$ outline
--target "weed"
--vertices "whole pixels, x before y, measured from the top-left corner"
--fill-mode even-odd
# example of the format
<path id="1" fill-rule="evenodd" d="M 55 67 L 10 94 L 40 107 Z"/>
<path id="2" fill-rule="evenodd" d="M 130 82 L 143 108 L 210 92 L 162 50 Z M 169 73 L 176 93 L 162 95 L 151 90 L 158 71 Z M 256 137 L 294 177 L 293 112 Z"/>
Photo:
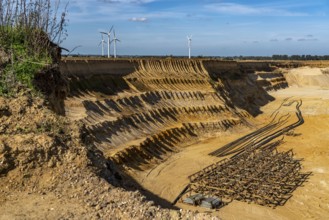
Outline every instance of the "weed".
<path id="1" fill-rule="evenodd" d="M 61 15 L 57 16 L 60 4 L 60 0 L 53 1 L 49 0 L 32 0 L 28 1 L 14 0 L 0 0 L 0 47 L 10 57 L 10 61 L 5 64 L 2 70 L 0 68 L 0 95 L 7 96 L 13 96 L 23 87 L 28 88 L 33 91 L 36 91 L 33 82 L 35 75 L 43 69 L 48 67 L 53 63 L 58 61 L 57 55 L 59 50 L 58 44 L 62 42 L 66 36 L 66 28 L 67 23 L 65 18 L 66 12 L 66 7 Z"/>

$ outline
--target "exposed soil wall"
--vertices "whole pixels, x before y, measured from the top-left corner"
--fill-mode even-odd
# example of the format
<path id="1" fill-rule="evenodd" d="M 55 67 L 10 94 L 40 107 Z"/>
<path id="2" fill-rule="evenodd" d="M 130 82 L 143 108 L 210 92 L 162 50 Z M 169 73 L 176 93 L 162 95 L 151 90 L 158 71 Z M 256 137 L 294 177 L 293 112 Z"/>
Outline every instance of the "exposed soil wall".
<path id="1" fill-rule="evenodd" d="M 206 152 L 217 149 L 219 142 L 238 136 L 254 125 L 254 116 L 259 115 L 262 109 L 269 114 L 277 110 L 278 101 L 262 107 L 274 99 L 271 95 L 280 94 L 283 101 L 288 96 L 295 96 L 295 91 L 270 93 L 267 92 L 295 85 L 300 87 L 315 86 L 327 89 L 327 69 L 306 69 L 282 70 L 281 68 L 299 67 L 303 63 L 275 62 L 227 62 L 212 60 L 154 60 L 67 60 L 61 63 L 60 69 L 65 76 L 70 87 L 70 91 L 59 74 L 58 69 L 48 75 L 46 71 L 37 76 L 44 88 L 55 101 L 67 118 L 56 115 L 47 108 L 44 99 L 35 99 L 29 94 L 22 94 L 16 99 L 0 99 L 0 219 L 46 219 L 79 219 L 83 218 L 116 219 L 186 219 L 196 215 L 201 219 L 210 219 L 208 215 L 163 209 L 155 206 L 153 202 L 147 202 L 140 192 L 129 192 L 111 185 L 137 185 L 123 173 L 117 172 L 119 168 L 129 174 L 141 173 L 146 175 L 143 187 L 150 189 L 141 191 L 157 202 L 172 207 L 164 195 L 174 187 L 167 182 L 173 179 L 177 189 L 192 170 L 201 169 L 203 165 L 215 162 Z M 307 116 L 304 123 L 309 126 L 301 130 L 301 137 L 285 136 L 304 157 L 312 157 L 304 164 L 316 174 L 305 187 L 285 209 L 267 210 L 247 204 L 233 204 L 234 209 L 224 209 L 219 213 L 226 218 L 244 216 L 271 216 L 276 219 L 285 216 L 307 216 L 311 218 L 327 215 L 326 201 L 327 189 L 325 184 L 328 180 L 325 175 L 326 147 L 327 115 L 314 119 L 315 109 L 322 114 L 327 114 L 327 96 L 320 97 L 314 102 L 315 91 L 321 93 L 327 90 L 307 90 L 301 98 L 305 99 L 305 94 L 310 96 L 305 109 Z M 160 189 L 161 193 L 153 192 L 151 187 Z M 280 214 L 294 210 L 294 214 Z M 177 169 L 185 172 L 172 172 Z M 311 143 L 312 137 L 318 139 Z"/>
<path id="2" fill-rule="evenodd" d="M 73 75 L 76 76 L 83 77 L 83 76 L 88 78 L 94 75 L 104 74 L 117 75 L 125 75 L 133 72 L 137 64 L 135 60 L 110 60 L 112 61 L 106 60 L 63 60 L 60 65 L 61 72 L 71 76 Z"/>
<path id="3" fill-rule="evenodd" d="M 260 107 L 274 99 L 267 93 L 268 90 L 279 89 L 286 86 L 283 75 L 279 72 L 273 73 L 276 69 L 269 63 L 242 63 L 231 61 L 172 59 L 171 59 L 144 59 L 139 60 L 66 60 L 61 65 L 61 71 L 69 79 L 70 93 L 65 103 L 66 115 L 73 120 L 80 121 L 85 124 L 88 131 L 88 141 L 93 143 L 110 159 L 118 165 L 135 169 L 145 169 L 164 160 L 173 154 L 205 137 L 219 136 L 221 132 L 233 129 L 237 126 L 249 126 L 248 119 L 260 113 Z"/>

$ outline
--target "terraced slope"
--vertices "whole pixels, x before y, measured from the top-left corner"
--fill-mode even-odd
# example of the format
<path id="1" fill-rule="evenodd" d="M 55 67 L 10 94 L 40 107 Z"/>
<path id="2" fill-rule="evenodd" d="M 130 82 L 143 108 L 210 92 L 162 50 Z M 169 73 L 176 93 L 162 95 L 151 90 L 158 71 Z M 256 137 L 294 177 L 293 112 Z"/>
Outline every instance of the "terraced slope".
<path id="1" fill-rule="evenodd" d="M 70 82 L 71 93 L 65 102 L 66 114 L 73 120 L 81 121 L 87 128 L 89 142 L 96 145 L 105 155 L 117 164 L 137 169 L 145 169 L 164 160 L 173 153 L 177 152 L 201 139 L 219 135 L 229 129 L 233 130 L 239 126 L 250 126 L 251 115 L 258 115 L 260 107 L 273 99 L 265 91 L 285 87 L 286 83 L 282 74 L 273 72 L 269 65 L 253 67 L 233 62 L 229 62 L 194 60 L 182 60 L 155 60 L 107 61 L 103 60 L 85 61 L 67 61 L 62 64 L 62 72 L 66 73 Z M 265 70 L 257 74 L 254 70 Z M 248 68 L 248 74 L 241 71 Z"/>

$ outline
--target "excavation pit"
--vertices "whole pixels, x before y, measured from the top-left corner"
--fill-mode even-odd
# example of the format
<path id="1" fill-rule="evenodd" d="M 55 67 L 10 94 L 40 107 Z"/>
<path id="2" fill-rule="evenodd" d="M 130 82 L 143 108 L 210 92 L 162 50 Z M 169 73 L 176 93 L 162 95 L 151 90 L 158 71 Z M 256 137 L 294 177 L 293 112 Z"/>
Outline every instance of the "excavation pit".
<path id="1" fill-rule="evenodd" d="M 233 202 L 213 213 L 223 218 L 244 217 L 248 219 L 267 217 L 269 211 L 274 218 L 303 218 L 302 212 L 308 216 L 325 217 L 329 209 L 320 204 L 326 204 L 328 199 L 320 195 L 329 194 L 327 169 L 329 165 L 326 161 L 328 137 L 327 132 L 329 126 L 328 121 L 329 94 L 326 85 L 326 76 L 319 75 L 324 63 L 280 62 L 227 62 L 215 60 L 155 59 L 143 59 L 139 60 L 87 60 L 68 60 L 61 65 L 63 70 L 70 78 L 71 92 L 65 103 L 67 116 L 86 125 L 88 142 L 93 144 L 115 165 L 118 170 L 131 178 L 136 186 L 146 189 L 152 196 L 148 197 L 164 207 L 168 207 L 186 185 L 190 183 L 188 177 L 210 165 L 232 160 L 243 155 L 248 146 L 257 145 L 257 153 L 266 152 L 266 148 L 274 147 L 268 160 L 275 159 L 286 152 L 292 164 L 297 164 L 296 168 L 285 165 L 293 170 L 300 181 L 290 185 L 261 184 L 263 192 L 269 188 L 273 195 L 260 196 L 252 190 L 252 182 L 240 193 L 232 192 L 233 196 L 225 195 Z M 198 210 L 198 207 L 188 206 L 178 201 L 177 208 Z M 239 178 L 253 171 L 249 168 L 233 178 Z M 295 107 L 302 99 L 301 113 Z M 245 145 L 233 142 L 241 139 L 246 140 Z M 225 150 L 218 150 L 223 146 L 228 146 Z M 269 210 L 267 205 L 277 207 Z M 295 154 L 287 153 L 291 148 Z M 295 157 L 305 159 L 298 162 Z M 320 207 L 312 211 L 309 207 Z M 306 65 L 313 65 L 313 67 L 302 67 Z M 279 193 L 285 190 L 285 196 Z M 279 187 L 282 191 L 274 191 Z M 261 174 L 266 175 L 267 170 Z M 303 121 L 300 116 L 302 111 Z"/>

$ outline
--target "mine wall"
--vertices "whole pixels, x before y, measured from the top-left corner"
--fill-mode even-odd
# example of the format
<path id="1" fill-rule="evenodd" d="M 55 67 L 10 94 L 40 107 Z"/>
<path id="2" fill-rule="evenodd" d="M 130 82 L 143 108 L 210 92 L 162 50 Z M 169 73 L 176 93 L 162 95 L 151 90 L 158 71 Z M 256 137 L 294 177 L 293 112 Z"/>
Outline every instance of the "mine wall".
<path id="1" fill-rule="evenodd" d="M 66 77 L 70 86 L 70 93 L 65 102 L 65 113 L 71 120 L 80 121 L 86 126 L 88 142 L 93 144 L 105 154 L 114 163 L 125 168 L 129 167 L 135 169 L 147 169 L 167 158 L 171 155 L 196 142 L 201 138 L 219 136 L 223 133 L 240 127 L 250 126 L 249 119 L 261 113 L 260 107 L 274 99 L 266 91 L 281 89 L 288 86 L 283 75 L 277 67 L 283 64 L 264 62 L 237 62 L 233 61 L 172 59 L 98 60 L 73 60 L 63 60 L 60 67 L 62 72 Z"/>
<path id="2" fill-rule="evenodd" d="M 136 62 L 132 60 L 86 60 L 88 59 L 66 60 L 64 58 L 60 64 L 61 72 L 64 74 L 72 76 L 72 75 L 82 77 L 89 77 L 93 75 L 109 74 L 112 75 L 123 75 L 131 73 L 135 70 L 136 66 Z"/>

